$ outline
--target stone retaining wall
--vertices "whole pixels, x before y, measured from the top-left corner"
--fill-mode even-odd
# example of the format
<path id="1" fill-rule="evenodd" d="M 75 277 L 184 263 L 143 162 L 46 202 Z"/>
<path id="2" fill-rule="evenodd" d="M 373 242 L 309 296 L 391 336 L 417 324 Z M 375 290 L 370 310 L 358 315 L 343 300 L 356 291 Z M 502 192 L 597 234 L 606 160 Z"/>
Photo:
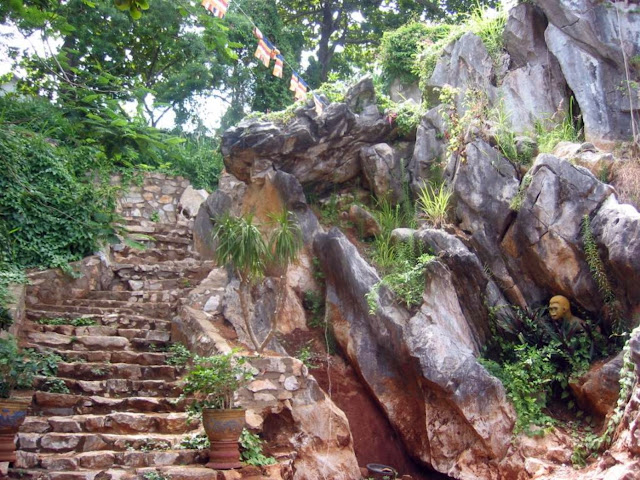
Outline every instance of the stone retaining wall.
<path id="1" fill-rule="evenodd" d="M 131 184 L 125 194 L 118 201 L 117 212 L 126 217 L 140 217 L 164 223 L 176 223 L 178 216 L 178 208 L 182 194 L 190 185 L 189 181 L 182 177 L 176 177 L 158 173 L 146 173 L 141 185 Z M 117 184 L 121 182 L 121 176 L 113 176 L 112 183 Z"/>

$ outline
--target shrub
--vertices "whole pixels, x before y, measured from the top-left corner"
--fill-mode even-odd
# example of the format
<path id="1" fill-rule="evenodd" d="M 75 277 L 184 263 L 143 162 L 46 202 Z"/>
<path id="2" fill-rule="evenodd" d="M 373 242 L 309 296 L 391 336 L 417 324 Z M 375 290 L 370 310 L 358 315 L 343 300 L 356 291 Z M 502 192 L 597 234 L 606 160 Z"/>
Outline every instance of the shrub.
<path id="1" fill-rule="evenodd" d="M 265 456 L 262 451 L 262 440 L 257 435 L 252 433 L 246 429 L 243 429 L 240 438 L 240 446 L 242 447 L 241 456 L 242 460 L 249 465 L 260 466 L 272 465 L 276 463 L 274 458 Z"/>

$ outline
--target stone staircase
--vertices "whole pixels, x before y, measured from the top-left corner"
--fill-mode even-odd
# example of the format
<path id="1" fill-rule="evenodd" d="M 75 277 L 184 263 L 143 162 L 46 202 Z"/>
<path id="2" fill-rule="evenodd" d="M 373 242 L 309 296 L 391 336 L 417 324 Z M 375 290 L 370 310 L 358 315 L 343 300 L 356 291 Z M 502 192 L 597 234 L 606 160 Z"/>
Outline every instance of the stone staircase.
<path id="1" fill-rule="evenodd" d="M 188 226 L 156 223 L 141 219 L 126 218 L 127 227 L 133 238 L 147 246 L 144 251 L 120 244 L 114 251 L 113 278 L 108 290 L 90 292 L 85 298 L 62 300 L 56 304 L 28 303 L 27 316 L 21 335 L 22 346 L 56 354 L 64 360 L 58 363 L 56 392 L 68 389 L 69 393 L 36 391 L 30 413 L 18 436 L 18 459 L 9 471 L 9 478 L 54 480 L 213 479 L 220 478 L 217 472 L 202 467 L 208 452 L 178 448 L 182 439 L 199 428 L 199 421 L 188 422 L 184 400 L 180 399 L 179 369 L 166 364 L 166 349 L 171 341 L 171 320 L 181 300 L 212 268 L 211 262 L 199 260 L 191 248 L 191 236 Z M 37 378 L 36 387 L 51 385 L 51 377 Z"/>

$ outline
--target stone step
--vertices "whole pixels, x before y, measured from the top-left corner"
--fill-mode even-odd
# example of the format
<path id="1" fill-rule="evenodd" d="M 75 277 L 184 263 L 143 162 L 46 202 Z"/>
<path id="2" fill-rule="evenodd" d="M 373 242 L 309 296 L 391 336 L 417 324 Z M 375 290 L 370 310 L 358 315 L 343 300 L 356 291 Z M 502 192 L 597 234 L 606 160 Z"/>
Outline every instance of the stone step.
<path id="1" fill-rule="evenodd" d="M 75 440 L 57 438 L 51 441 L 63 447 L 66 441 L 70 445 L 79 439 L 80 443 L 76 447 L 68 450 L 58 450 L 58 452 L 70 452 L 68 453 L 42 453 L 24 456 L 18 464 L 34 468 L 63 472 L 74 472 L 78 473 L 84 470 L 118 468 L 137 468 L 200 464 L 207 462 L 208 452 L 196 450 L 124 451 L 100 450 L 101 451 L 82 450 L 85 439 L 78 437 L 71 437 Z M 89 435 L 89 443 L 95 442 L 95 435 Z M 46 434 L 41 440 L 46 441 Z M 75 449 L 79 449 L 81 453 L 77 453 Z"/>
<path id="2" fill-rule="evenodd" d="M 115 378 L 100 380 L 82 380 L 57 376 L 63 380 L 66 386 L 73 395 L 91 395 L 106 396 L 112 398 L 121 398 L 129 396 L 156 397 L 178 397 L 181 393 L 181 385 L 177 382 L 171 382 L 164 380 L 143 380 L 137 379 Z M 50 377 L 37 377 L 34 381 L 34 385 L 36 389 L 40 389 L 48 381 L 50 381 Z"/>
<path id="3" fill-rule="evenodd" d="M 69 436 L 94 433 L 108 434 L 116 436 L 146 434 L 184 435 L 200 428 L 200 422 L 194 419 L 190 419 L 185 412 L 157 413 L 121 412 L 116 412 L 105 415 L 88 414 L 82 415 L 39 417 L 28 417 L 20 430 L 20 437 L 25 440 L 20 449 L 34 451 L 58 451 L 39 442 L 35 446 L 32 440 L 49 435 L 64 437 Z"/>
<path id="4" fill-rule="evenodd" d="M 184 260 L 189 258 L 196 259 L 200 258 L 198 253 L 188 248 L 173 248 L 169 249 L 163 248 L 154 248 L 138 249 L 127 246 L 123 246 L 113 252 L 113 257 L 116 262 L 121 263 L 130 263 L 134 264 L 153 263 L 168 261 Z"/>
<path id="5" fill-rule="evenodd" d="M 175 302 L 180 299 L 185 297 L 189 292 L 189 287 L 169 290 L 152 290 L 150 291 L 142 289 L 135 291 L 93 291 L 88 294 L 87 300 L 106 300 L 133 303 L 154 303 Z"/>
<path id="6" fill-rule="evenodd" d="M 192 283 L 197 282 L 205 278 L 214 266 L 214 262 L 210 261 L 201 261 L 189 259 L 185 260 L 173 261 L 152 264 L 140 264 L 124 263 L 114 264 L 112 268 L 117 277 L 121 280 L 136 280 L 140 281 L 149 280 L 157 280 L 183 278 L 188 279 Z"/>
<path id="7" fill-rule="evenodd" d="M 77 317 L 96 316 L 123 315 L 140 315 L 146 312 L 135 304 L 127 304 L 121 307 L 101 307 L 71 304 L 70 305 L 48 304 L 40 304 L 34 305 L 30 305 L 30 308 L 40 309 L 48 311 L 51 316 L 55 317 L 65 313 L 73 315 Z"/>
<path id="8" fill-rule="evenodd" d="M 119 469 L 114 468 L 95 470 L 82 469 L 74 471 L 63 471 L 59 472 L 41 469 L 27 468 L 29 464 L 38 461 L 30 459 L 37 454 L 22 452 L 18 452 L 18 467 L 9 470 L 10 478 L 30 480 L 148 480 L 150 474 L 161 475 L 165 478 L 173 480 L 279 480 L 285 478 L 293 478 L 292 462 L 288 460 L 278 464 L 259 468 L 250 466 L 232 470 L 213 470 L 200 465 L 180 465 Z M 204 463 L 205 453 L 201 451 L 202 457 L 198 456 L 198 462 Z"/>
<path id="9" fill-rule="evenodd" d="M 157 330 L 168 331 L 172 328 L 170 321 L 142 315 L 117 313 L 89 314 L 83 315 L 76 312 L 60 311 L 51 311 L 45 309 L 46 305 L 38 304 L 26 310 L 27 318 L 35 322 L 40 319 L 53 318 L 63 318 L 67 319 L 86 318 L 94 320 L 97 325 L 111 326 L 115 326 L 119 328 L 132 328 L 150 330 Z M 109 291 L 108 293 L 117 293 Z"/>
<path id="10" fill-rule="evenodd" d="M 61 356 L 66 362 L 71 364 L 76 363 L 121 363 L 147 366 L 162 365 L 166 365 L 167 354 L 159 352 L 144 352 L 122 351 L 84 351 L 62 350 L 56 350 L 55 353 Z M 25 344 L 24 348 L 33 348 L 39 351 L 53 351 L 49 348 L 45 348 L 35 344 Z"/>
<path id="11" fill-rule="evenodd" d="M 26 337 L 28 342 L 58 350 L 91 351 L 149 350 L 152 345 L 156 348 L 166 348 L 170 342 L 170 332 L 153 330 L 131 329 L 117 329 L 117 335 L 87 335 L 73 336 L 50 332 L 26 332 Z M 93 328 L 91 327 L 73 327 L 77 328 Z"/>
<path id="12" fill-rule="evenodd" d="M 179 412 L 184 410 L 187 403 L 186 399 L 178 397 L 136 396 L 133 393 L 129 396 L 118 398 L 95 395 L 88 396 L 67 394 L 59 394 L 36 391 L 34 397 L 31 408 L 34 414 L 48 416 L 99 414 L 108 414 L 116 411 L 123 412 L 145 412 L 164 413 Z"/>
<path id="13" fill-rule="evenodd" d="M 174 313 L 176 306 L 175 301 L 171 302 L 154 302 L 150 301 L 136 302 L 125 301 L 119 300 L 86 298 L 88 299 L 73 299 L 63 300 L 61 307 L 65 307 L 69 306 L 75 309 L 83 308 L 91 308 L 95 311 L 102 310 L 100 311 L 110 310 L 121 312 L 125 311 L 133 313 L 143 314 L 147 316 L 164 318 L 168 317 Z"/>
<path id="14" fill-rule="evenodd" d="M 128 379 L 135 380 L 160 380 L 175 381 L 177 377 L 177 372 L 175 367 L 167 365 L 162 365 L 142 366 L 134 364 L 122 363 L 72 363 L 60 362 L 58 366 L 57 376 L 61 378 L 70 378 L 76 380 Z"/>
<path id="15" fill-rule="evenodd" d="M 111 291 L 125 292 L 143 290 L 147 292 L 180 289 L 189 289 L 197 285 L 201 280 L 181 277 L 175 277 L 177 278 L 144 280 L 134 280 L 114 279 L 110 287 Z"/>

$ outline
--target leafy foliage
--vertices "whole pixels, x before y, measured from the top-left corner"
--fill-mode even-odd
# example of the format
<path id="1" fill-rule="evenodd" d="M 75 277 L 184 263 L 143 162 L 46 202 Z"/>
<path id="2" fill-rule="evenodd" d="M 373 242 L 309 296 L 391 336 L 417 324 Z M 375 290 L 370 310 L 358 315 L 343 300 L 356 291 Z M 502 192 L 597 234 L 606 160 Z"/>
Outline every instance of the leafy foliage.
<path id="1" fill-rule="evenodd" d="M 48 318 L 44 317 L 37 320 L 36 322 L 42 325 L 71 325 L 76 327 L 85 326 L 93 326 L 97 324 L 96 320 L 90 317 L 66 318 L 60 317 Z"/>
<path id="2" fill-rule="evenodd" d="M 38 363 L 30 358 L 27 352 L 21 351 L 18 347 L 15 337 L 11 336 L 0 337 L 0 398 L 9 398 L 13 389 L 27 389 L 31 388 L 33 381 L 33 377 L 38 373 Z"/>
<path id="3" fill-rule="evenodd" d="M 427 45 L 439 41 L 448 35 L 452 27 L 446 24 L 434 25 L 428 25 L 422 22 L 412 21 L 395 30 L 385 32 L 379 49 L 379 61 L 381 65 L 384 79 L 388 85 L 396 78 L 406 84 L 411 84 L 419 79 L 414 67 L 418 53 Z"/>
<path id="4" fill-rule="evenodd" d="M 200 434 L 191 435 L 183 438 L 180 443 L 179 448 L 184 449 L 200 450 L 209 449 L 210 445 L 209 439 L 205 433 L 198 433 Z"/>
<path id="5" fill-rule="evenodd" d="M 562 400 L 571 410 L 575 408 L 568 385 L 572 377 L 581 375 L 587 370 L 592 361 L 608 354 L 608 346 L 598 327 L 588 320 L 584 322 L 584 329 L 570 334 L 563 322 L 552 322 L 546 318 L 546 308 L 539 308 L 531 311 L 511 306 L 512 314 L 507 311 L 493 310 L 492 315 L 492 337 L 483 356 L 482 363 L 490 372 L 501 380 L 517 413 L 516 431 L 523 431 L 530 435 L 543 434 L 545 428 L 554 424 L 555 420 L 549 414 L 547 408 L 552 399 Z"/>
<path id="6" fill-rule="evenodd" d="M 240 436 L 241 458 L 247 464 L 255 466 L 263 466 L 277 464 L 276 460 L 272 457 L 265 456 L 262 451 L 262 440 L 255 434 L 244 428 Z"/>
<path id="7" fill-rule="evenodd" d="M 169 348 L 168 354 L 166 360 L 166 364 L 174 366 L 184 366 L 190 363 L 194 355 L 187 349 L 187 347 L 180 343 L 173 343 Z"/>
<path id="8" fill-rule="evenodd" d="M 183 395 L 188 396 L 193 394 L 194 400 L 191 406 L 191 411 L 198 412 L 205 408 L 229 409 L 233 407 L 233 396 L 236 391 L 250 381 L 254 376 L 245 364 L 247 359 L 235 355 L 233 351 L 229 353 L 206 357 L 195 356 L 193 363 L 193 367 L 187 374 L 184 379 Z"/>
<path id="9" fill-rule="evenodd" d="M 583 131 L 581 127 L 581 122 L 579 118 L 574 118 L 573 109 L 574 101 L 573 97 L 571 97 L 569 110 L 563 120 L 553 128 L 549 129 L 541 122 L 537 122 L 535 128 L 540 152 L 547 153 L 551 152 L 560 141 L 579 142 L 583 137 Z"/>

